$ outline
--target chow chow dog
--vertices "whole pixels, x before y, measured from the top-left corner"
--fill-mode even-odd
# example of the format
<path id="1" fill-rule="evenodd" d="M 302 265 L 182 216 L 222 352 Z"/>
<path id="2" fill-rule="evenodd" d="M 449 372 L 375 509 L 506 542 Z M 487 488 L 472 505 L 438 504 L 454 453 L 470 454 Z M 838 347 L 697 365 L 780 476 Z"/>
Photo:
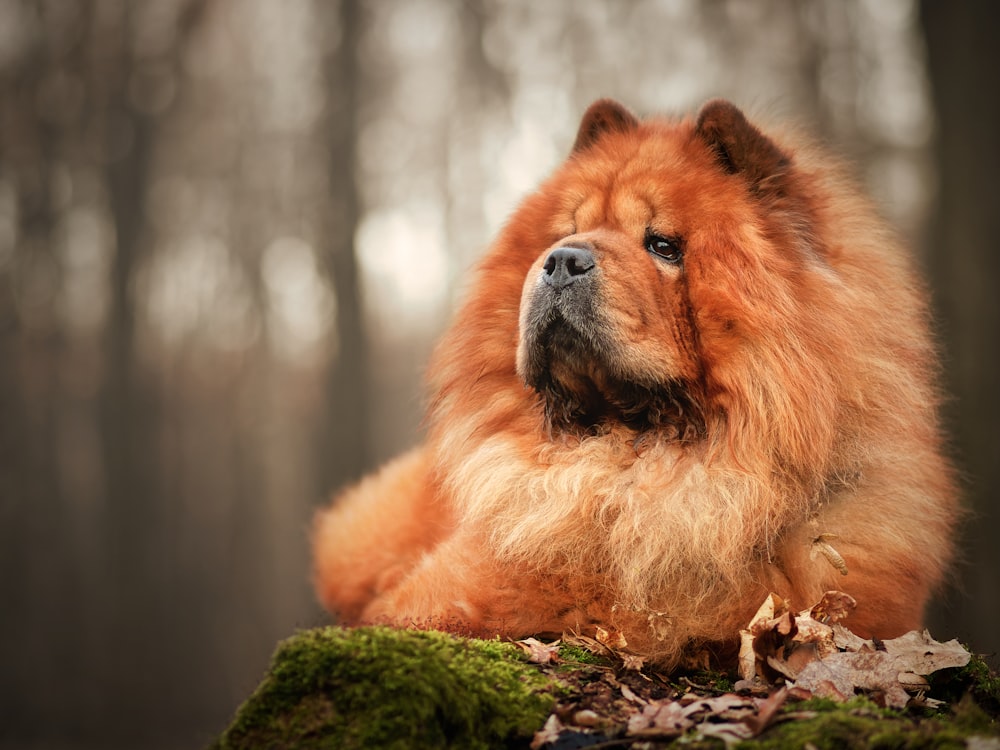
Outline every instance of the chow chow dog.
<path id="1" fill-rule="evenodd" d="M 896 237 L 834 159 L 796 134 L 763 130 L 727 101 L 708 101 L 694 117 L 639 119 L 616 101 L 600 100 L 585 113 L 568 160 L 517 208 L 473 274 L 470 293 L 434 353 L 428 374 L 427 434 L 423 444 L 348 490 L 317 517 L 313 534 L 315 582 L 320 599 L 342 624 L 381 623 L 507 636 L 613 633 L 616 644 L 668 668 L 693 653 L 724 652 L 770 591 L 801 609 L 836 588 L 858 601 L 846 625 L 862 636 L 888 638 L 921 626 L 924 608 L 948 564 L 958 504 L 937 421 L 937 364 L 924 291 Z"/>

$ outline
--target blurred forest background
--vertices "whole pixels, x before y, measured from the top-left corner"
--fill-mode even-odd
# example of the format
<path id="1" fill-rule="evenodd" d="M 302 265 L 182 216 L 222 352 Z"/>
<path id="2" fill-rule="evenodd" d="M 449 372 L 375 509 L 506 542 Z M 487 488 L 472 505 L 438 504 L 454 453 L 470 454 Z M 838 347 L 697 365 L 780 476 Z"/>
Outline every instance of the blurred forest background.
<path id="1" fill-rule="evenodd" d="M 998 377 L 1000 232 L 996 4 L 902 0 L 573 0 L 0 0 L 0 747 L 197 747 L 218 731 L 261 676 L 277 640 L 325 620 L 309 590 L 308 520 L 332 490 L 419 439 L 421 370 L 432 341 L 445 324 L 467 270 L 518 199 L 567 154 L 580 113 L 597 96 L 616 96 L 639 112 L 691 110 L 719 94 L 771 119 L 795 118 L 857 163 L 859 175 L 914 247 L 932 283 L 947 357 L 948 421 L 974 516 L 966 531 L 955 585 L 936 606 L 932 632 L 992 653 L 1000 649 L 1000 458 Z"/>

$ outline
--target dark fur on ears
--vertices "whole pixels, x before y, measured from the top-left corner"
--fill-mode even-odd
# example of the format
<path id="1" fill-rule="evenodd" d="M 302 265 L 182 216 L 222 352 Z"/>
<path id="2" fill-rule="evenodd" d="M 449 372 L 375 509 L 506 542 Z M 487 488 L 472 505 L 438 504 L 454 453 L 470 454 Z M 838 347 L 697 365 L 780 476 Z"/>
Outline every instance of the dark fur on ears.
<path id="1" fill-rule="evenodd" d="M 627 132 L 637 127 L 639 122 L 635 115 L 623 105 L 613 99 L 600 99 L 591 104 L 583 116 L 572 151 L 575 153 L 586 149 L 593 145 L 603 134 L 610 131 Z"/>
<path id="2" fill-rule="evenodd" d="M 768 138 L 749 122 L 739 108 L 730 102 L 722 99 L 715 99 L 708 102 L 701 108 L 696 121 L 695 133 L 715 152 L 720 163 L 728 173 L 741 174 L 755 191 L 778 187 L 782 176 L 787 172 L 790 162 L 787 156 Z"/>

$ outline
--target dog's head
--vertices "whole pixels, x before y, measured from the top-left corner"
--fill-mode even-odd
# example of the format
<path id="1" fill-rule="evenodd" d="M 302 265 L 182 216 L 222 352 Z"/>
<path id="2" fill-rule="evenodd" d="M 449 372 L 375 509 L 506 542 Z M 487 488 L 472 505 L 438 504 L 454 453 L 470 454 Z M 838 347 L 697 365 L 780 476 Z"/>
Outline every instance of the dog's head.
<path id="1" fill-rule="evenodd" d="M 754 291 L 752 274 L 787 276 L 801 260 L 775 249 L 800 223 L 801 206 L 788 187 L 789 159 L 775 144 L 751 125 L 734 105 L 719 100 L 706 105 L 694 123 L 641 122 L 619 104 L 604 99 L 594 104 L 583 118 L 570 160 L 541 191 L 549 222 L 546 236 L 556 238 L 536 256 L 524 282 L 520 303 L 517 371 L 522 380 L 541 395 L 551 427 L 594 432 L 611 423 L 625 424 L 639 431 L 658 430 L 687 441 L 703 435 L 715 361 L 747 334 L 755 311 L 773 293 L 769 277 Z"/>

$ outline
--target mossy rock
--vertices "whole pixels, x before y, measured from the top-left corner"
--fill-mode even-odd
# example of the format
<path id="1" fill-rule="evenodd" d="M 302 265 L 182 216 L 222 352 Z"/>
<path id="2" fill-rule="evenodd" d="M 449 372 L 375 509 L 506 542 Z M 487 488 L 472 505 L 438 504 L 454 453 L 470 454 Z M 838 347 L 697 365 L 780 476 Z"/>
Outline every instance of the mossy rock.
<path id="1" fill-rule="evenodd" d="M 844 748 L 863 748 L 885 750 L 964 750 L 978 745 L 970 744 L 970 738 L 978 737 L 984 748 L 993 748 L 997 731 L 996 724 L 970 697 L 966 697 L 949 712 L 920 717 L 910 712 L 880 708 L 867 699 L 860 697 L 846 703 L 817 699 L 789 707 L 789 712 L 800 714 L 814 714 L 812 718 L 781 722 L 757 738 L 737 745 L 735 750 L 788 750 L 792 748 L 812 747 L 818 750 L 840 750 Z"/>
<path id="2" fill-rule="evenodd" d="M 330 628 L 306 631 L 280 644 L 270 669 L 260 686 L 238 711 L 232 724 L 212 746 L 212 750 L 311 748 L 406 748 L 527 748 L 559 699 L 561 718 L 571 717 L 580 709 L 596 710 L 601 719 L 596 730 L 569 725 L 556 743 L 559 748 L 585 747 L 606 742 L 609 746 L 663 748 L 681 745 L 695 750 L 723 748 L 721 740 L 706 738 L 697 727 L 679 739 L 623 737 L 629 714 L 639 709 L 632 699 L 624 700 L 622 682 L 647 701 L 694 691 L 713 696 L 733 689 L 726 675 L 699 672 L 681 676 L 682 684 L 660 674 L 642 675 L 574 646 L 562 644 L 559 662 L 546 666 L 528 663 L 519 647 L 509 643 L 460 638 L 436 632 L 374 628 Z M 939 709 L 884 710 L 861 696 L 845 704 L 819 699 L 785 704 L 780 720 L 754 739 L 734 745 L 748 750 L 814 747 L 821 750 L 845 747 L 947 749 L 1000 747 L 1000 680 L 978 656 L 967 667 L 940 671 L 931 678 L 930 694 L 947 702 Z"/>
<path id="3" fill-rule="evenodd" d="M 440 633 L 375 627 L 351 629 L 329 627 L 303 632 L 280 644 L 262 684 L 238 711 L 231 725 L 213 745 L 212 750 L 307 748 L 395 748 L 415 750 L 426 748 L 498 748 L 527 745 L 534 732 L 542 726 L 556 699 L 556 684 L 524 661 L 519 648 L 505 642 L 462 639 Z"/>

